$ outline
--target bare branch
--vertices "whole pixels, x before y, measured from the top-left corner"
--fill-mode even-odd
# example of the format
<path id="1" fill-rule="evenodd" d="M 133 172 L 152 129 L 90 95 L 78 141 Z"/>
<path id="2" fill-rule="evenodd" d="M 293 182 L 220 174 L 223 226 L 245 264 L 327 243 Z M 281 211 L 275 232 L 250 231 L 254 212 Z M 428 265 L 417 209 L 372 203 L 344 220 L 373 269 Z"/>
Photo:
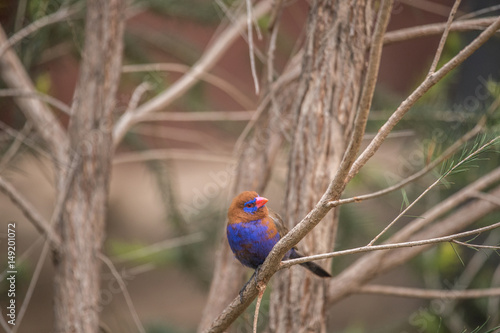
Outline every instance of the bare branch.
<path id="1" fill-rule="evenodd" d="M 385 189 L 372 193 L 334 201 L 330 202 L 333 207 L 354 202 L 359 202 L 379 197 L 399 189 L 416 180 L 423 176 L 429 172 L 460 149 L 461 146 L 482 131 L 487 118 L 483 116 L 476 126 L 449 147 L 438 157 L 419 171 L 396 184 Z M 390 138 L 389 134 L 388 138 Z"/>
<path id="2" fill-rule="evenodd" d="M 388 120 L 379 130 L 377 135 L 357 159 L 354 163 L 347 178 L 347 182 L 351 179 L 358 173 L 360 168 L 374 155 L 394 127 L 418 100 L 433 86 L 452 70 L 458 66 L 491 37 L 500 27 L 500 16 L 492 24 L 468 45 L 464 48 L 454 57 L 433 74 L 428 76 L 408 98 L 404 100 Z"/>
<path id="3" fill-rule="evenodd" d="M 50 225 L 39 213 L 26 198 L 19 193 L 10 183 L 0 176 L 0 191 L 7 195 L 12 202 L 18 207 L 25 216 L 34 226 L 40 233 L 46 235 L 52 246 L 58 249 L 61 243 L 60 238 L 54 231 Z"/>
<path id="4" fill-rule="evenodd" d="M 249 53 L 251 68 L 252 77 L 254 81 L 255 91 L 258 96 L 259 93 L 259 80 L 257 76 L 255 63 L 254 48 L 253 38 L 252 19 L 253 15 L 252 14 L 252 5 L 251 0 L 246 0 L 247 16 L 247 29 L 248 37 Z"/>
<path id="5" fill-rule="evenodd" d="M 476 249 L 481 248 L 485 249 L 498 250 L 500 249 L 500 246 L 487 245 L 475 244 L 470 243 L 466 242 L 462 242 L 457 240 L 453 240 L 452 242 L 457 244 L 465 246 L 471 248 Z"/>
<path id="6" fill-rule="evenodd" d="M 0 161 L 0 173 L 5 169 L 11 160 L 17 153 L 29 133 L 32 129 L 32 125 L 30 122 L 26 122 L 22 130 L 18 132 L 12 144 L 9 148 L 3 155 Z"/>
<path id="7" fill-rule="evenodd" d="M 416 1 L 412 0 L 399 0 L 403 3 L 407 5 L 433 14 L 442 16 L 446 17 L 449 11 L 449 7 L 446 5 L 440 4 L 430 0 L 420 0 Z"/>
<path id="8" fill-rule="evenodd" d="M 457 11 L 460 4 L 461 0 L 455 0 L 455 2 L 451 10 L 447 20 L 446 25 L 436 52 L 433 61 L 429 70 L 428 75 L 430 75 L 434 73 L 437 67 L 438 61 L 440 60 L 442 52 L 444 48 L 450 28 L 451 24 L 452 23 Z"/>
<path id="9" fill-rule="evenodd" d="M 188 160 L 203 161 L 227 163 L 233 162 L 233 158 L 230 156 L 218 155 L 204 151 L 175 149 L 159 149 L 155 150 L 149 150 L 141 152 L 127 153 L 122 153 L 116 156 L 113 161 L 114 164 L 142 162 L 152 160 L 169 160 L 173 159 L 178 160 Z"/>
<path id="10" fill-rule="evenodd" d="M 0 43 L 0 57 L 1 59 L 6 50 L 14 45 L 31 34 L 39 30 L 44 27 L 70 18 L 76 14 L 81 11 L 82 6 L 80 2 L 72 6 L 63 7 L 54 13 L 43 17 L 33 22 L 27 26 L 17 32 L 13 35 L 6 41 Z"/>
<path id="11" fill-rule="evenodd" d="M 500 198 L 499 198 L 488 193 L 485 193 L 477 191 L 477 192 L 472 193 L 471 196 L 474 197 L 484 200 L 485 200 L 496 205 L 500 207 Z"/>
<path id="12" fill-rule="evenodd" d="M 152 88 L 150 83 L 146 81 L 138 85 L 134 91 L 129 101 L 129 103 L 125 113 L 130 112 L 136 108 L 139 103 L 141 98 L 145 92 L 146 92 Z"/>
<path id="13" fill-rule="evenodd" d="M 146 115 L 143 119 L 145 121 L 175 121 L 184 122 L 207 121 L 246 121 L 251 120 L 256 111 L 243 111 L 210 111 L 188 112 L 164 112 L 154 113 Z"/>
<path id="14" fill-rule="evenodd" d="M 39 99 L 17 97 L 15 99 L 16 103 L 23 112 L 26 117 L 30 120 L 41 137 L 47 144 L 57 165 L 65 164 L 67 157 L 67 151 L 69 144 L 68 138 L 60 123 L 48 108 Z M 2 57 L 0 57 L 0 75 L 8 86 L 14 89 L 18 89 L 35 93 L 35 88 L 19 59 L 12 49 L 7 49 Z M 0 25 L 0 45 L 7 42 L 6 36 L 2 27 Z"/>
<path id="15" fill-rule="evenodd" d="M 253 107 L 254 103 L 253 100 L 248 97 L 236 87 L 219 76 L 206 72 L 199 77 L 199 79 L 207 82 L 218 88 L 226 93 L 245 108 L 249 109 Z M 186 65 L 174 63 L 158 63 L 154 64 L 149 64 L 129 65 L 123 66 L 122 73 L 129 73 L 151 71 L 164 71 L 182 73 L 187 73 L 190 71 L 190 67 Z"/>
<path id="16" fill-rule="evenodd" d="M 500 137 L 495 137 L 495 138 L 486 143 L 470 154 L 447 171 L 428 187 L 410 204 L 406 208 L 402 210 L 400 214 L 391 222 L 376 236 L 372 239 L 368 245 L 372 245 L 391 227 L 403 216 L 425 195 L 433 188 L 438 184 L 446 177 L 462 165 L 489 147 L 496 141 L 500 138 Z"/>
<path id="17" fill-rule="evenodd" d="M 361 287 L 357 291 L 357 293 L 366 294 L 372 294 L 392 296 L 416 298 L 437 299 L 463 299 L 500 296 L 500 288 L 477 289 L 461 290 L 432 290 L 416 288 L 400 287 L 377 285 L 366 285 Z"/>
<path id="18" fill-rule="evenodd" d="M 133 319 L 135 324 L 137 328 L 140 333 L 147 333 L 142 324 L 129 294 L 126 286 L 121 276 L 110 259 L 100 252 L 98 255 L 100 259 L 104 262 L 111 272 L 119 285 Z"/>
<path id="19" fill-rule="evenodd" d="M 388 250 L 428 245 L 446 242 L 451 242 L 458 238 L 461 238 L 479 234 L 500 227 L 500 222 L 495 223 L 485 227 L 479 228 L 469 231 L 458 233 L 447 236 L 433 238 L 422 240 L 404 242 L 398 243 L 374 245 L 369 245 L 351 249 L 322 254 L 307 256 L 300 258 L 283 261 L 280 266 L 281 269 L 290 267 L 299 264 L 311 261 L 336 257 L 353 254 L 384 250 Z"/>
<path id="20" fill-rule="evenodd" d="M 37 283 L 48 253 L 48 251 L 51 247 L 50 243 L 47 238 L 44 244 L 34 271 L 32 276 L 27 290 L 17 317 L 17 321 L 11 332 L 16 333 L 18 329 L 21 325 L 22 320 L 26 312 L 28 306 L 32 297 L 36 284 Z"/>
<path id="21" fill-rule="evenodd" d="M 384 38 L 384 44 L 386 45 L 400 42 L 416 38 L 440 34 L 446 29 L 446 23 L 437 23 L 435 24 L 431 24 L 408 28 L 387 32 Z M 488 17 L 486 18 L 474 19 L 470 20 L 458 21 L 453 22 L 450 27 L 450 31 L 460 31 L 479 30 L 483 30 L 495 22 L 499 17 Z"/>
<path id="22" fill-rule="evenodd" d="M 211 46 L 206 51 L 196 64 L 183 77 L 177 81 L 168 89 L 151 100 L 138 107 L 135 111 L 124 114 L 117 122 L 114 128 L 113 135 L 115 148 L 130 127 L 134 124 L 142 120 L 142 117 L 149 113 L 157 111 L 164 108 L 174 100 L 180 96 L 210 70 L 232 43 L 238 38 L 240 31 L 245 25 L 245 17 L 242 16 L 235 24 L 227 28 Z M 254 10 L 255 17 L 260 17 L 269 11 L 271 7 L 271 0 L 266 0 L 258 3 Z"/>
<path id="23" fill-rule="evenodd" d="M 140 258 L 146 257 L 165 250 L 182 246 L 199 242 L 205 239 L 205 235 L 201 232 L 198 232 L 187 235 L 179 237 L 173 239 L 169 239 L 162 241 L 156 243 L 139 249 L 134 251 L 124 253 L 112 259 L 113 262 L 118 263 L 122 263 L 127 261 L 134 260 Z"/>
<path id="24" fill-rule="evenodd" d="M 49 95 L 44 94 L 36 91 L 27 90 L 13 89 L 0 89 L 0 97 L 22 97 L 37 98 L 42 101 L 60 110 L 69 115 L 70 113 L 70 107 L 61 101 Z"/>

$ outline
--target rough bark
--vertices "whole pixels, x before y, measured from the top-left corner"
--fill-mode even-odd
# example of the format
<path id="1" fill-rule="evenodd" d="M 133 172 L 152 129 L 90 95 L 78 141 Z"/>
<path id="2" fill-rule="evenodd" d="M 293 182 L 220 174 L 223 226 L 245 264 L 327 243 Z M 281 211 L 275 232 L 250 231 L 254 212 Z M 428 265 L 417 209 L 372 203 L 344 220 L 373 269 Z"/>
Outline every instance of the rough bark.
<path id="1" fill-rule="evenodd" d="M 61 252 L 54 258 L 55 270 L 55 332 L 97 332 L 99 323 L 100 261 L 98 255 L 101 251 L 104 234 L 104 228 L 112 155 L 112 113 L 120 74 L 123 26 L 123 4 L 121 0 L 100 1 L 90 0 L 87 4 L 87 11 L 83 57 L 78 84 L 76 89 L 68 131 L 70 139 L 69 160 L 75 161 L 72 172 L 61 172 L 59 184 L 65 183 L 67 187 L 66 199 L 61 219 L 56 226 L 62 240 Z"/>
<path id="2" fill-rule="evenodd" d="M 319 200 L 336 172 L 346 148 L 356 111 L 365 73 L 374 17 L 371 2 L 365 1 L 316 1 L 310 10 L 306 43 L 298 92 L 293 110 L 295 121 L 294 139 L 289 158 L 289 170 L 284 212 L 285 222 L 291 228 L 309 212 Z M 327 282 L 314 276 L 303 269 L 293 268 L 278 273 L 273 282 L 274 288 L 271 296 L 270 319 L 270 329 L 274 332 L 326 332 L 326 308 Z M 333 249 L 337 227 L 337 215 L 332 211 L 298 246 L 306 253 L 319 253 L 328 252 Z M 330 260 L 321 264 L 328 268 Z"/>

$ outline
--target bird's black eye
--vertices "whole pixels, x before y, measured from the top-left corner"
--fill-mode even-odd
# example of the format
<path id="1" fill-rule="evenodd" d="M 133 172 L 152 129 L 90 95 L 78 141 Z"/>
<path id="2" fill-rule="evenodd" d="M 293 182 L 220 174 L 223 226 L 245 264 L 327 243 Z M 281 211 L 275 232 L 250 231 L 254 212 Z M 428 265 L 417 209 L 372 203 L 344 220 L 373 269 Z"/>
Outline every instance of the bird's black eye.
<path id="1" fill-rule="evenodd" d="M 248 203 L 244 206 L 248 208 L 254 207 L 253 206 L 253 204 L 252 203 Z"/>

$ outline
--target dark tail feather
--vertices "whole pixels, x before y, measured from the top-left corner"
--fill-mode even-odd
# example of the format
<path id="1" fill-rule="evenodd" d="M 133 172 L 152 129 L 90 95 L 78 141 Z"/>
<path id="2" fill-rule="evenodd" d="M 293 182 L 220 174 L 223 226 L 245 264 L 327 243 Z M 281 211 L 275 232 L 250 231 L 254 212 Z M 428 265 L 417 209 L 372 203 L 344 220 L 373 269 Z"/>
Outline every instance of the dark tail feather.
<path id="1" fill-rule="evenodd" d="M 331 275 L 320 266 L 317 264 L 313 262 L 306 262 L 301 264 L 299 264 L 309 270 L 316 275 L 323 278 L 332 277 Z M 290 256 L 290 259 L 295 259 L 303 257 L 304 256 L 297 251 L 298 250 L 292 249 Z"/>

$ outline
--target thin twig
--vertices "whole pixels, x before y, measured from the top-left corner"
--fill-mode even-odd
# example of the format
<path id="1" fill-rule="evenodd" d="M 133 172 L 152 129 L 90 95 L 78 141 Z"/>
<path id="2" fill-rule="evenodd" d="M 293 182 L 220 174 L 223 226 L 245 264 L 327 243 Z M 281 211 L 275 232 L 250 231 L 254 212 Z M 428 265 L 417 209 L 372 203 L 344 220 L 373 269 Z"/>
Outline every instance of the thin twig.
<path id="1" fill-rule="evenodd" d="M 18 190 L 2 177 L 0 175 L 0 191 L 7 195 L 12 202 L 18 207 L 25 216 L 34 226 L 39 232 L 47 236 L 52 246 L 59 248 L 61 241 L 60 237 L 58 236 L 48 222 L 41 216 L 36 208 L 22 195 L 17 191 Z"/>
<path id="2" fill-rule="evenodd" d="M 452 23 L 457 11 L 460 4 L 461 0 L 455 0 L 455 2 L 451 10 L 450 11 L 446 25 L 439 44 L 435 54 L 434 57 L 433 61 L 429 70 L 428 75 L 430 75 L 434 73 L 436 69 L 446 42 L 450 29 Z"/>
<path id="3" fill-rule="evenodd" d="M 148 246 L 132 251 L 121 254 L 111 260 L 115 263 L 121 263 L 141 258 L 152 255 L 165 250 L 199 242 L 203 241 L 205 237 L 204 233 L 200 232 L 195 233 L 171 239 L 164 240 Z"/>
<path id="4" fill-rule="evenodd" d="M 332 258 L 342 256 L 367 252 L 404 248 L 434 244 L 453 241 L 458 238 L 461 238 L 479 234 L 500 227 L 500 222 L 498 222 L 488 226 L 446 236 L 433 238 L 422 240 L 404 242 L 398 243 L 374 245 L 369 245 L 346 250 L 338 251 L 322 254 L 313 255 L 300 258 L 283 261 L 280 266 L 280 269 L 291 267 L 291 266 L 317 260 Z"/>
<path id="5" fill-rule="evenodd" d="M 20 30 L 10 37 L 7 41 L 0 45 L 0 58 L 2 57 L 6 50 L 19 42 L 31 34 L 37 31 L 46 26 L 68 19 L 76 14 L 80 11 L 82 7 L 82 3 L 78 3 L 68 7 L 63 7 L 54 13 L 43 17 L 33 22 L 27 26 Z"/>
<path id="6" fill-rule="evenodd" d="M 47 238 L 44 244 L 41 253 L 34 271 L 24 298 L 21 307 L 17 316 L 17 321 L 15 326 L 11 332 L 16 333 L 21 324 L 22 320 L 24 316 L 33 294 L 36 284 L 38 281 L 42 268 L 47 256 L 48 251 L 51 247 L 50 243 Z"/>
<path id="7" fill-rule="evenodd" d="M 489 147 L 496 141 L 500 138 L 500 137 L 496 137 L 483 145 L 456 164 L 447 171 L 428 187 L 410 204 L 392 221 L 376 236 L 372 239 L 368 245 L 372 245 L 391 227 L 403 216 L 423 197 L 432 189 L 455 170 L 462 165 L 471 159 L 476 156 L 484 150 Z"/>
<path id="8" fill-rule="evenodd" d="M 136 326 L 139 332 L 144 333 L 146 332 L 141 322 L 127 289 L 126 285 L 123 280 L 121 276 L 110 259 L 103 254 L 98 252 L 98 257 L 104 262 L 109 269 L 119 285 L 133 319 Z"/>
<path id="9" fill-rule="evenodd" d="M 145 121 L 171 121 L 186 122 L 209 121 L 247 121 L 251 119 L 253 115 L 256 111 L 247 111 L 244 110 L 240 111 L 210 111 L 188 112 L 162 112 L 150 114 L 146 115 L 143 119 Z"/>
<path id="10" fill-rule="evenodd" d="M 500 4 L 496 5 L 494 5 L 489 7 L 483 8 L 476 11 L 465 14 L 457 18 L 457 20 L 464 20 L 479 16 L 484 14 L 493 12 L 494 11 L 500 10 Z"/>
<path id="11" fill-rule="evenodd" d="M 149 82 L 145 81 L 136 87 L 129 101 L 127 108 L 125 112 L 131 112 L 136 108 L 139 103 L 141 98 L 145 92 L 152 89 L 151 85 Z"/>
<path id="12" fill-rule="evenodd" d="M 459 65 L 491 37 L 500 27 L 500 16 L 492 24 L 448 62 L 432 75 L 427 76 L 425 80 L 415 89 L 409 97 L 405 99 L 387 121 L 379 130 L 377 135 L 365 149 L 353 164 L 346 181 L 350 181 L 359 171 L 362 166 L 371 158 L 380 147 L 394 127 L 420 98 L 432 87 L 451 71 Z"/>
<path id="13" fill-rule="evenodd" d="M 366 285 L 360 287 L 355 293 L 368 294 L 372 294 L 392 296 L 416 298 L 435 299 L 463 299 L 500 296 L 500 288 L 477 289 L 461 290 L 433 290 L 416 288 L 400 287 L 377 285 Z"/>
<path id="14" fill-rule="evenodd" d="M 329 203 L 334 207 L 354 202 L 359 202 L 379 197 L 399 189 L 420 178 L 429 172 L 459 150 L 461 146 L 482 131 L 486 122 L 486 117 L 482 117 L 476 126 L 444 151 L 439 157 L 435 159 L 425 167 L 411 176 L 404 179 L 398 183 L 387 188 L 376 192 L 344 199 L 335 200 Z"/>
<path id="15" fill-rule="evenodd" d="M 473 244 L 465 242 L 462 242 L 457 240 L 453 240 L 452 243 L 454 243 L 468 247 L 475 249 L 480 248 L 484 249 L 499 250 L 500 248 L 500 246 L 486 245 L 477 244 Z"/>
<path id="16" fill-rule="evenodd" d="M 70 112 L 70 107 L 61 101 L 49 95 L 41 93 L 37 91 L 16 89 L 0 89 L 0 97 L 17 97 L 36 98 L 60 110 L 69 116 Z"/>
<path id="17" fill-rule="evenodd" d="M 247 29 L 248 37 L 249 53 L 252 77 L 254 82 L 255 91 L 258 96 L 260 90 L 259 85 L 259 81 L 257 75 L 256 69 L 254 52 L 253 33 L 252 23 L 253 19 L 252 10 L 252 5 L 251 0 L 246 0 L 247 16 Z"/>
<path id="18" fill-rule="evenodd" d="M 401 0 L 399 1 L 407 5 L 433 14 L 442 16 L 446 17 L 448 13 L 448 6 L 429 0 L 419 0 L 417 1 L 413 0 Z"/>
<path id="19" fill-rule="evenodd" d="M 0 161 L 0 173 L 5 169 L 11 160 L 17 153 L 22 145 L 23 145 L 24 141 L 32 129 L 32 125 L 31 122 L 26 122 L 22 130 L 18 132 L 14 139 L 14 142 L 10 146 L 8 150 L 4 153 Z"/>
<path id="20" fill-rule="evenodd" d="M 257 299 L 254 315 L 253 328 L 253 333 L 257 333 L 257 328 L 259 313 L 259 311 L 262 299 L 266 288 L 266 284 L 260 284 L 259 286 L 258 284 L 259 293 Z"/>
<path id="21" fill-rule="evenodd" d="M 143 162 L 153 160 L 186 160 L 203 161 L 225 163 L 232 163 L 233 159 L 230 155 L 226 156 L 218 154 L 210 153 L 206 151 L 193 150 L 171 149 L 158 149 L 154 150 L 148 150 L 140 152 L 126 153 L 122 153 L 115 156 L 113 160 L 113 164 Z"/>
<path id="22" fill-rule="evenodd" d="M 386 34 L 384 38 L 384 45 L 406 41 L 412 39 L 428 36 L 440 34 L 446 29 L 446 23 L 434 23 L 436 24 L 431 24 L 408 28 L 391 31 Z M 499 17 L 487 17 L 484 18 L 460 21 L 453 22 L 450 27 L 450 31 L 460 31 L 479 30 L 483 30 L 495 22 Z"/>
<path id="23" fill-rule="evenodd" d="M 250 109 L 252 108 L 254 104 L 253 100 L 249 98 L 241 91 L 231 83 L 219 76 L 207 72 L 198 78 L 224 91 L 224 92 L 245 108 Z M 124 73 L 148 72 L 157 71 L 164 71 L 187 74 L 191 68 L 186 65 L 175 63 L 155 63 L 153 64 L 145 64 L 127 65 L 123 66 L 122 71 Z"/>
<path id="24" fill-rule="evenodd" d="M 471 194 L 472 197 L 474 197 L 487 201 L 496 205 L 500 207 L 500 198 L 497 197 L 487 193 L 479 192 L 479 191 Z"/>

